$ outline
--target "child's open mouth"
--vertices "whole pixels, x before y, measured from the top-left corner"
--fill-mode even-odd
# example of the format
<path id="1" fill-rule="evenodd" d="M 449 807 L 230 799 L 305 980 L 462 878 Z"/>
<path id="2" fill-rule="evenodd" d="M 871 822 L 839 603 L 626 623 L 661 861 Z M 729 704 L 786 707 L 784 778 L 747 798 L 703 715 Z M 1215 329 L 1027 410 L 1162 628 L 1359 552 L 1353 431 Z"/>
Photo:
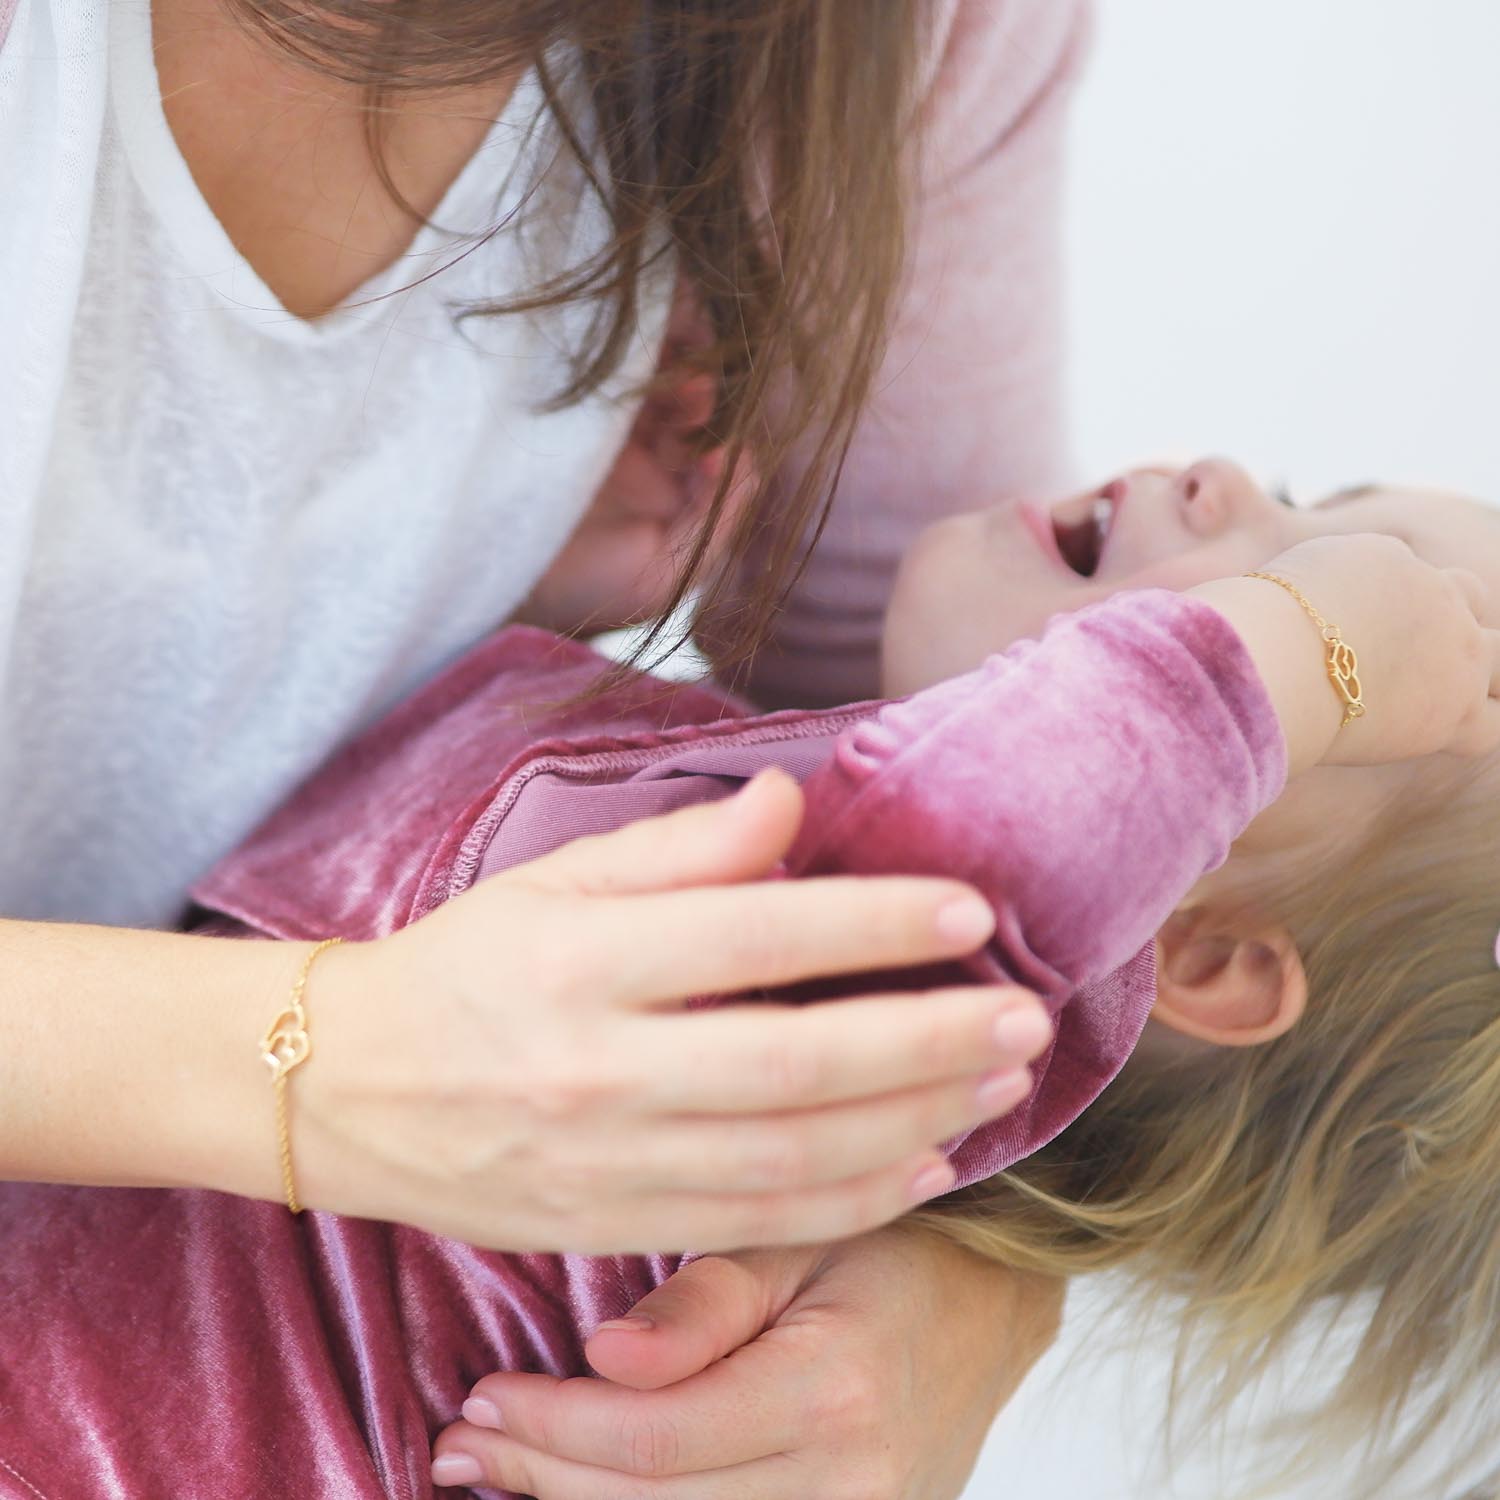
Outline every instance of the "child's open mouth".
<path id="1" fill-rule="evenodd" d="M 1082 577 L 1093 577 L 1098 569 L 1128 484 L 1123 480 L 1115 480 L 1095 494 L 1062 503 L 1051 512 L 1050 520 L 1060 555 L 1069 568 Z"/>

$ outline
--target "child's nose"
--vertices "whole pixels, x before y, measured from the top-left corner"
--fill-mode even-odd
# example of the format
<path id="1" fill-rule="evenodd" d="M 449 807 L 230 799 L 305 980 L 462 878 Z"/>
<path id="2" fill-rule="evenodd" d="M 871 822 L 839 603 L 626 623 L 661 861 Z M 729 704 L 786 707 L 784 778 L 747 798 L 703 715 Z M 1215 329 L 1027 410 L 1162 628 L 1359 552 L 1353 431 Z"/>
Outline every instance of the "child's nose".
<path id="1" fill-rule="evenodd" d="M 1174 486 L 1177 501 L 1187 528 L 1196 536 L 1210 538 L 1218 536 L 1236 524 L 1250 519 L 1258 503 L 1266 499 L 1250 475 L 1236 464 L 1222 458 L 1209 458 L 1195 462 L 1178 475 Z"/>

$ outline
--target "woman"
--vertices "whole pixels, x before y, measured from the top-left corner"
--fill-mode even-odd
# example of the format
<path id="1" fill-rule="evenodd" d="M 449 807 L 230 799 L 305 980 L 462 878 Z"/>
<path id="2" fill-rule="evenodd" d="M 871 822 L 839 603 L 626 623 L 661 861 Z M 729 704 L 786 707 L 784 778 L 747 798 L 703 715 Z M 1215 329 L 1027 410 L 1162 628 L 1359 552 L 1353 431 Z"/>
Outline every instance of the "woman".
<path id="1" fill-rule="evenodd" d="M 653 255 L 664 228 L 705 312 L 713 348 L 698 362 L 722 387 L 713 429 L 773 477 L 727 535 L 722 495 L 696 549 L 726 663 L 767 618 L 862 404 L 834 515 L 750 682 L 766 703 L 844 699 L 870 689 L 883 595 L 903 541 L 922 519 L 1058 480 L 1055 235 L 1059 110 L 1082 22 L 1076 5 L 881 6 L 851 39 L 847 12 L 821 5 L 651 7 L 607 3 L 419 6 L 329 5 L 308 15 L 273 3 L 79 6 L 20 0 L 0 50 L 0 168 L 9 187 L 0 255 L 0 478 L 5 499 L 5 664 L 0 760 L 9 824 L 0 871 L 12 981 L 5 990 L 7 1131 L 0 1171 L 52 1181 L 195 1183 L 272 1198 L 280 1185 L 267 1092 L 253 1044 L 291 979 L 274 950 L 204 967 L 169 927 L 192 875 L 230 847 L 326 752 L 523 602 L 619 458 L 667 313 L 671 276 Z M 1002 1385 L 987 1332 L 964 1361 L 945 1357 L 976 1326 L 975 1301 L 1008 1307 L 1014 1284 L 974 1270 L 966 1306 L 953 1256 L 903 1239 L 951 1301 L 913 1386 L 935 1396 L 923 1422 L 894 1394 L 857 1400 L 837 1453 L 804 1414 L 836 1404 L 767 1378 L 755 1394 L 767 1427 L 709 1427 L 681 1460 L 704 1495 L 703 1471 L 805 1447 L 844 1475 L 901 1436 L 909 1493 L 952 1493 L 954 1430 L 977 1442 Z M 729 892 L 727 927 L 758 920 L 803 973 L 853 972 L 892 931 L 903 963 L 963 952 L 984 929 L 936 925 L 953 886 L 870 882 L 776 905 L 748 886 Z M 857 1177 L 826 1155 L 777 1238 L 806 1241 L 872 1227 L 900 1211 L 935 1144 L 911 1131 L 898 1159 Z M 639 1385 L 682 1376 L 796 1310 L 814 1261 L 786 1253 L 736 1320 L 662 1352 L 600 1358 Z M 954 1078 L 904 1061 L 940 1003 L 961 1027 L 984 994 L 894 1007 L 857 1093 L 905 1092 L 913 1121 Z M 736 829 L 661 864 L 662 928 L 663 997 L 692 978 L 670 966 L 680 883 L 735 882 Z M 442 1211 L 398 1186 L 388 1159 L 404 1118 L 388 1107 L 365 1141 L 372 1208 L 405 1221 Z M 499 1014 L 525 1004 L 527 954 L 510 938 L 477 978 Z M 637 1234 L 712 1243 L 658 1204 L 640 1221 L 591 1224 L 595 1245 Z M 558 1463 L 627 1468 L 630 1454 L 550 1420 Z M 623 1023 L 615 1053 L 641 1070 L 644 1134 L 653 1128 L 646 1028 Z M 472 1044 L 459 997 L 426 994 L 423 1023 Z M 904 1339 L 908 1325 L 891 1309 L 848 1320 L 853 1339 Z M 919 190 L 897 173 L 913 110 L 924 118 Z M 774 957 L 749 947 L 732 987 L 755 987 Z M 480 1240 L 505 1243 L 507 1195 L 498 1186 Z M 848 1255 L 891 1253 L 876 1235 L 818 1259 L 821 1277 Z M 602 198 L 582 182 L 595 145 L 609 161 Z M 745 216 L 746 193 L 771 180 L 770 220 Z M 456 308 L 499 305 L 510 314 L 453 321 Z M 583 129 L 575 158 L 555 120 Z"/>

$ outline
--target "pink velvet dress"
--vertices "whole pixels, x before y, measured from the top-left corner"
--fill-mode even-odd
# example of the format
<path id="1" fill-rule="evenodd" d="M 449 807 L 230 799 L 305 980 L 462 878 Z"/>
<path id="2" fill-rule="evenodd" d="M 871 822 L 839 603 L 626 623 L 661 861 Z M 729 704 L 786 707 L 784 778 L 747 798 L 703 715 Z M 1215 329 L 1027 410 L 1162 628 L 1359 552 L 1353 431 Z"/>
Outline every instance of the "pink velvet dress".
<path id="1" fill-rule="evenodd" d="M 964 1184 L 997 1172 L 1065 1129 L 1111 1080 L 1135 1044 L 1154 994 L 1153 935 L 1166 915 L 1284 783 L 1285 749 L 1270 703 L 1239 640 L 1218 614 L 1184 596 L 1129 594 L 1053 623 L 1043 641 L 1022 643 L 970 674 L 897 703 L 752 717 L 714 691 L 637 678 L 579 708 L 548 708 L 590 681 L 603 664 L 587 649 L 526 628 L 501 629 L 336 756 L 194 890 L 213 931 L 247 937 L 372 939 L 419 918 L 480 880 L 583 834 L 728 793 L 762 766 L 780 764 L 804 782 L 810 811 L 786 872 L 940 873 L 969 880 L 988 895 L 1000 919 L 995 941 L 962 968 L 975 977 L 1009 976 L 1038 990 L 1057 1019 L 1055 1044 L 1034 1065 L 1035 1093 L 1010 1116 L 945 1143 Z M 489 1252 L 406 1228 L 199 1191 L 0 1186 L 0 1495 L 9 1500 L 202 1496 L 427 1500 L 430 1441 L 478 1378 L 500 1368 L 584 1375 L 583 1338 L 674 1272 L 685 1253 L 604 1257 Z M 901 977 L 913 985 L 954 977 L 931 970 Z"/>

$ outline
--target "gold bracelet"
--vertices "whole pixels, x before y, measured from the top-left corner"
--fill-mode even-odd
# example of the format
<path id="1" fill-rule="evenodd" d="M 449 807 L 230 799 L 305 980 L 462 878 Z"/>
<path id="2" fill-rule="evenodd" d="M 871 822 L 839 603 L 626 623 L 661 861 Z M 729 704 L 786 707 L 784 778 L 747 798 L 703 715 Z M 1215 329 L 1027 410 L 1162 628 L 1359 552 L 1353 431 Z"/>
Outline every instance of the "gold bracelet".
<path id="1" fill-rule="evenodd" d="M 1317 626 L 1328 649 L 1325 663 L 1329 677 L 1344 706 L 1340 729 L 1366 714 L 1366 706 L 1363 700 L 1356 653 L 1342 638 L 1338 627 L 1325 620 L 1307 598 L 1289 581 L 1277 575 L 1264 572 L 1248 572 L 1244 577 L 1272 582 L 1292 595 Z"/>
<path id="2" fill-rule="evenodd" d="M 289 1073 L 309 1057 L 311 1046 L 303 997 L 312 964 L 325 950 L 342 942 L 342 937 L 333 937 L 317 943 L 306 956 L 293 986 L 290 1000 L 270 1024 L 260 1042 L 260 1056 L 271 1070 L 284 1190 L 287 1206 L 294 1215 L 302 1211 L 295 1191 L 286 1100 L 286 1080 Z"/>

